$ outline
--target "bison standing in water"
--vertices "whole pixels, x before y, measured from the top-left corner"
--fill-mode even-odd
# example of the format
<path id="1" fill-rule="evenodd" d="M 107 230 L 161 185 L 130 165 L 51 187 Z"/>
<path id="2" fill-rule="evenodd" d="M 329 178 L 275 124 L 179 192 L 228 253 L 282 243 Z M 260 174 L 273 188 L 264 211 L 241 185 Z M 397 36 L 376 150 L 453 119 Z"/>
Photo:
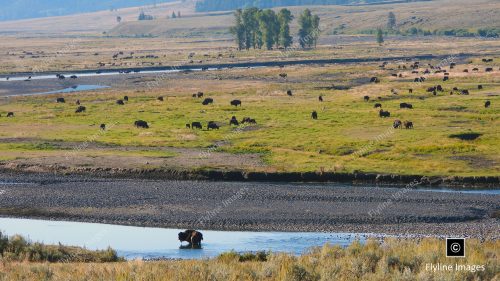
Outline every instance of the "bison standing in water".
<path id="1" fill-rule="evenodd" d="M 188 242 L 190 247 L 192 248 L 201 247 L 201 242 L 203 239 L 203 235 L 202 233 L 195 230 L 186 230 L 186 231 L 178 233 L 178 238 L 180 242 Z"/>

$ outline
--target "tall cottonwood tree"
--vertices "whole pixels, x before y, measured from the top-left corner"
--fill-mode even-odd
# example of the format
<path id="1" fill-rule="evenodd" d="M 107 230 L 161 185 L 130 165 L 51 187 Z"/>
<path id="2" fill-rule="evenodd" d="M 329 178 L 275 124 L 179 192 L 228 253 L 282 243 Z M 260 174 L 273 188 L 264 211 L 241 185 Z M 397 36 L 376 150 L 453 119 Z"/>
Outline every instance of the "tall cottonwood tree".
<path id="1" fill-rule="evenodd" d="M 319 37 L 319 28 L 320 20 L 319 16 L 315 15 L 313 16 L 311 10 L 307 9 L 300 15 L 299 20 L 299 42 L 302 48 L 311 47 L 317 45 L 317 41 Z"/>
<path id="2" fill-rule="evenodd" d="M 287 48 L 291 46 L 293 42 L 293 38 L 290 34 L 290 29 L 289 25 L 293 19 L 294 18 L 290 11 L 290 10 L 284 8 L 279 11 L 278 15 L 279 29 L 280 27 L 278 41 L 278 45 Z"/>

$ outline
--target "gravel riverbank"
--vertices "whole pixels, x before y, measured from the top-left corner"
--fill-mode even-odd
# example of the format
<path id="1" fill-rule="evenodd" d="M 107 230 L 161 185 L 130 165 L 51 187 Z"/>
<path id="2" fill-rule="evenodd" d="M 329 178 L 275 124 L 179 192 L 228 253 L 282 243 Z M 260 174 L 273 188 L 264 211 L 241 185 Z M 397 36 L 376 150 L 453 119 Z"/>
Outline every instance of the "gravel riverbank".
<path id="1" fill-rule="evenodd" d="M 458 236 L 498 239 L 500 231 L 498 209 L 500 205 L 500 194 L 476 194 L 452 192 L 437 192 L 400 188 L 386 188 L 343 185 L 234 182 L 186 181 L 162 181 L 131 179 L 108 179 L 79 176 L 61 176 L 42 174 L 20 175 L 12 174 L 0 174 L 0 216 L 40 218 L 143 226 L 187 228 L 222 230 L 286 231 L 317 231 L 396 234 L 403 235 Z"/>

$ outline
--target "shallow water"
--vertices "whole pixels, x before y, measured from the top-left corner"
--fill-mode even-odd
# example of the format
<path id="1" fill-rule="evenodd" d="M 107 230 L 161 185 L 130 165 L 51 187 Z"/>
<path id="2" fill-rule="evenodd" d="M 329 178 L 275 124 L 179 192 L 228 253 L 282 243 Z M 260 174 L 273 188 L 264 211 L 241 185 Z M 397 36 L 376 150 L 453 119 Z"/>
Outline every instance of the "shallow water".
<path id="1" fill-rule="evenodd" d="M 129 259 L 142 258 L 149 259 L 153 258 L 198 259 L 216 256 L 221 253 L 230 251 L 245 252 L 268 251 L 298 254 L 304 253 L 313 246 L 321 246 L 327 243 L 344 246 L 349 245 L 353 240 L 358 239 L 362 242 L 366 240 L 365 235 L 361 234 L 338 233 L 262 232 L 212 231 L 201 230 L 204 236 L 202 249 L 179 249 L 181 244 L 177 239 L 177 233 L 183 230 L 175 229 L 149 228 L 88 223 L 4 218 L 0 218 L 0 231 L 8 235 L 20 234 L 34 242 L 42 242 L 48 244 L 56 244 L 60 242 L 65 245 L 81 246 L 90 249 L 104 249 L 109 246 L 116 250 L 119 255 Z"/>

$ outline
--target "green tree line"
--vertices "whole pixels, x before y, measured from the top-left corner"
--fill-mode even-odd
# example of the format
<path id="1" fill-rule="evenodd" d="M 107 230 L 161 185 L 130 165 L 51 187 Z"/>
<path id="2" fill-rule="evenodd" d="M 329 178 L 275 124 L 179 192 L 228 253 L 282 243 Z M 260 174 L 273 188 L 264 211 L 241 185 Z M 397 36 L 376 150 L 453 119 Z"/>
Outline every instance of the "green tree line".
<path id="1" fill-rule="evenodd" d="M 234 36 L 239 50 L 248 50 L 252 48 L 256 49 L 260 49 L 264 47 L 269 50 L 278 47 L 287 48 L 291 46 L 293 42 L 293 38 L 290 33 L 290 24 L 294 18 L 290 10 L 283 8 L 278 13 L 269 9 L 264 10 L 254 7 L 243 9 L 237 9 L 234 14 L 235 16 L 235 24 L 230 30 Z M 300 28 L 299 31 L 299 42 L 302 48 L 316 46 L 319 35 L 319 27 L 320 19 L 317 15 L 313 15 L 309 9 L 306 9 L 300 16 L 298 20 Z"/>

